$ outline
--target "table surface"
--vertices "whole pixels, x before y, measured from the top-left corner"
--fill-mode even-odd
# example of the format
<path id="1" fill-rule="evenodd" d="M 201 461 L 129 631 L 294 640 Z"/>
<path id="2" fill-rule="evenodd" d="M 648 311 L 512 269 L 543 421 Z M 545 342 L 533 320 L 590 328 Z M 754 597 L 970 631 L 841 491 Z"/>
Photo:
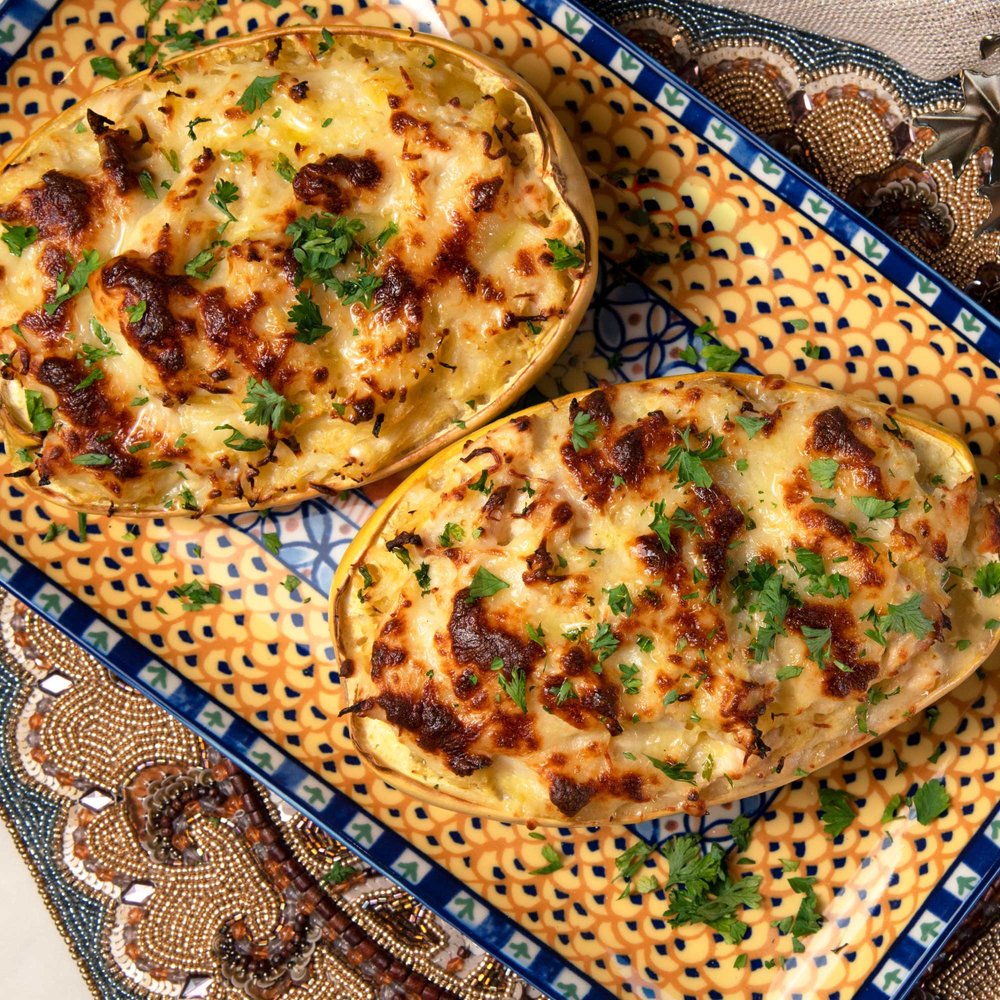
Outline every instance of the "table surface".
<path id="1" fill-rule="evenodd" d="M 0 959 L 4 967 L 5 995 L 23 1000 L 87 1000 L 91 995 L 66 945 L 48 912 L 29 872 L 14 845 L 9 832 L 4 825 L 0 823 L 0 883 L 4 888 L 4 901 L 0 908 Z"/>

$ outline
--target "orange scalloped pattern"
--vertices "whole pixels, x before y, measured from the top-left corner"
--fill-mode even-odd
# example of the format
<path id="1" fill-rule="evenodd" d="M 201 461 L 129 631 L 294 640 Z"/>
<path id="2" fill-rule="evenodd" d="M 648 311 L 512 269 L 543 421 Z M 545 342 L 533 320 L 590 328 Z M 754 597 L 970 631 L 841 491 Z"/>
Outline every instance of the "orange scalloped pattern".
<path id="1" fill-rule="evenodd" d="M 284 747 L 622 998 L 645 988 L 670 996 L 786 997 L 799 990 L 812 997 L 848 996 L 861 984 L 1000 796 L 997 753 L 987 734 L 1000 704 L 1000 682 L 994 674 L 971 680 L 941 703 L 934 734 L 918 719 L 878 744 L 826 769 L 821 777 L 864 800 L 859 819 L 834 847 L 818 822 L 816 777 L 786 787 L 756 829 L 748 853 L 764 876 L 765 909 L 746 914 L 752 933 L 740 948 L 718 943 L 699 926 L 670 931 L 659 895 L 617 900 L 613 858 L 634 838 L 622 831 L 567 833 L 559 838 L 567 866 L 546 878 L 527 873 L 542 862 L 539 845 L 524 830 L 419 806 L 380 781 L 354 754 L 336 714 L 343 704 L 329 649 L 325 602 L 305 585 L 289 592 L 284 568 L 247 536 L 214 519 L 191 521 L 92 524 L 83 541 L 73 529 L 47 542 L 41 539 L 52 522 L 76 525 L 63 511 L 47 512 L 11 480 L 3 480 L 0 537 L 18 551 Z M 637 242 L 672 254 L 672 262 L 649 277 L 687 316 L 714 318 L 724 340 L 744 348 L 759 369 L 902 402 L 968 436 L 990 473 L 997 470 L 997 444 L 991 429 L 1000 414 L 995 368 L 865 262 L 656 109 L 550 27 L 536 24 L 515 0 L 453 0 L 433 14 L 458 41 L 507 61 L 547 96 L 594 175 L 605 253 L 623 259 Z M 131 46 L 146 15 L 138 0 L 65 0 L 11 73 L 4 120 L 15 139 L 96 85 L 87 57 Z M 799 874 L 816 874 L 827 923 L 789 971 L 764 962 L 792 951 L 769 922 L 794 912 L 799 898 L 790 891 L 779 858 L 799 858 Z M 904 818 L 891 825 L 892 844 L 884 845 L 880 817 L 889 798 L 921 780 L 947 775 L 953 809 L 929 831 Z M 310 21 L 298 4 L 229 3 L 208 29 L 240 30 Z M 197 576 L 224 588 L 221 604 L 186 614 L 168 590 Z M 363 25 L 419 24 L 404 6 L 356 8 L 345 2 L 346 17 Z M 625 220 L 623 212 L 644 206 L 663 235 Z M 605 176 L 622 167 L 644 168 L 654 179 L 611 181 Z M 941 745 L 937 764 L 918 763 L 894 777 L 893 750 L 906 761 L 923 762 Z M 807 338 L 824 347 L 822 359 L 813 362 L 800 352 Z M 804 319 L 807 330 L 787 332 L 785 322 Z M 741 970 L 732 963 L 742 951 L 751 958 Z"/>

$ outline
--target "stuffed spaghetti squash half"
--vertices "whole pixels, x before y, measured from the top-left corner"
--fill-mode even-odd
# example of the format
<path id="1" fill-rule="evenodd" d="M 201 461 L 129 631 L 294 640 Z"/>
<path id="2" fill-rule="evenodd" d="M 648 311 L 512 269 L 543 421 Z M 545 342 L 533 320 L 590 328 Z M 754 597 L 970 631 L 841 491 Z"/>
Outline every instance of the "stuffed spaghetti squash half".
<path id="1" fill-rule="evenodd" d="M 885 407 L 767 377 L 705 375 L 610 386 L 527 410 L 455 445 L 417 470 L 377 512 L 346 554 L 332 593 L 334 636 L 350 704 L 345 708 L 357 746 L 396 785 L 432 802 L 501 819 L 559 823 L 631 822 L 757 793 L 814 770 L 893 727 L 968 676 L 994 647 L 1000 615 L 1000 508 L 980 495 L 969 449 L 942 430 Z"/>
<path id="2" fill-rule="evenodd" d="M 7 444 L 20 474 L 52 499 L 79 509 L 128 513 L 215 512 L 296 501 L 310 494 L 364 484 L 412 463 L 501 412 L 556 357 L 582 315 L 594 283 L 595 216 L 588 184 L 560 126 L 531 87 L 491 61 L 440 39 L 387 30 L 344 28 L 271 32 L 201 50 L 103 88 L 26 141 L 0 178 L 0 398 Z"/>

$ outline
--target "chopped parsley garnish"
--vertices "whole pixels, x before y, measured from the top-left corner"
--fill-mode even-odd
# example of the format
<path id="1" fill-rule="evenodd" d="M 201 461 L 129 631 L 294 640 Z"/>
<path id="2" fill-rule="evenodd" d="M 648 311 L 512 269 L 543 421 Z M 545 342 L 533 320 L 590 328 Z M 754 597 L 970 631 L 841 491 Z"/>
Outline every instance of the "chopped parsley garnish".
<path id="1" fill-rule="evenodd" d="M 810 656 L 817 664 L 821 670 L 826 668 L 831 654 L 830 647 L 832 636 L 831 628 L 817 628 L 803 624 L 802 629 L 802 636 Z"/>
<path id="2" fill-rule="evenodd" d="M 453 522 L 447 522 L 439 538 L 440 544 L 445 547 L 451 547 L 463 539 L 465 532 L 463 527 Z"/>
<path id="3" fill-rule="evenodd" d="M 784 618 L 793 603 L 799 603 L 795 595 L 788 587 L 783 577 L 774 566 L 755 558 L 733 578 L 732 583 L 737 608 L 745 607 L 750 612 L 760 612 L 763 616 L 763 622 L 750 646 L 755 660 L 760 663 L 769 656 L 776 637 L 784 634 Z"/>
<path id="4" fill-rule="evenodd" d="M 733 419 L 737 424 L 743 428 L 747 435 L 748 439 L 752 439 L 767 423 L 767 418 L 742 414 L 737 414 Z"/>
<path id="5" fill-rule="evenodd" d="M 616 869 L 616 878 L 620 878 L 629 884 L 642 868 L 654 850 L 653 846 L 641 840 L 637 840 L 632 845 L 616 857 L 615 861 Z M 627 890 L 623 895 L 628 895 Z"/>
<path id="6" fill-rule="evenodd" d="M 230 222 L 237 221 L 235 216 L 229 209 L 229 205 L 240 199 L 239 187 L 233 182 L 223 179 L 218 179 L 214 189 L 208 199 L 210 203 L 226 216 L 227 221 L 222 224 L 218 229 L 220 233 L 224 232 Z"/>
<path id="7" fill-rule="evenodd" d="M 285 180 L 290 183 L 294 181 L 298 172 L 285 153 L 280 153 L 274 162 L 274 168 L 279 175 Z"/>
<path id="8" fill-rule="evenodd" d="M 792 890 L 804 896 L 795 915 L 779 919 L 775 925 L 780 932 L 785 934 L 792 933 L 794 940 L 793 947 L 797 952 L 803 949 L 798 939 L 818 932 L 821 927 L 823 919 L 819 912 L 818 900 L 812 887 L 817 880 L 817 876 L 799 877 L 788 878 L 789 885 Z"/>
<path id="9" fill-rule="evenodd" d="M 333 268 L 343 262 L 356 245 L 355 235 L 364 229 L 364 223 L 357 219 L 351 220 L 321 212 L 311 216 L 294 220 L 286 229 L 286 234 L 292 237 L 292 250 L 299 267 L 296 283 L 309 279 L 328 288 L 337 280 L 333 274 Z"/>
<path id="10" fill-rule="evenodd" d="M 857 509 L 871 519 L 889 519 L 898 518 L 902 512 L 906 510 L 910 503 L 909 499 L 887 501 L 872 497 L 866 497 L 852 496 L 852 502 Z"/>
<path id="11" fill-rule="evenodd" d="M 195 131 L 196 126 L 199 124 L 211 121 L 211 118 L 201 117 L 196 117 L 196 118 L 188 122 L 187 127 L 188 134 L 191 140 L 194 142 L 197 138 Z"/>
<path id="12" fill-rule="evenodd" d="M 683 508 L 677 508 L 669 517 L 665 516 L 665 501 L 657 501 L 652 504 L 654 519 L 648 525 L 658 537 L 665 552 L 671 552 L 674 548 L 671 538 L 671 531 L 675 528 L 700 535 L 704 535 L 704 529 L 695 516 Z"/>
<path id="13" fill-rule="evenodd" d="M 151 200 L 158 200 L 158 194 L 154 184 L 152 174 L 147 170 L 143 170 L 138 176 L 138 181 L 141 189 L 146 197 Z"/>
<path id="14" fill-rule="evenodd" d="M 279 553 L 282 546 L 279 535 L 275 532 L 263 532 L 262 539 L 265 546 L 271 553 L 276 555 Z"/>
<path id="15" fill-rule="evenodd" d="M 227 430 L 231 433 L 224 439 L 223 444 L 236 451 L 249 452 L 260 450 L 266 447 L 265 441 L 255 437 L 249 437 L 228 423 L 216 426 L 214 430 Z"/>
<path id="16" fill-rule="evenodd" d="M 309 292 L 300 289 L 296 298 L 296 304 L 289 309 L 288 320 L 296 327 L 297 333 L 295 340 L 302 343 L 309 344 L 314 343 L 330 332 L 332 328 L 323 324 L 320 310 Z"/>
<path id="17" fill-rule="evenodd" d="M 54 540 L 60 535 L 68 531 L 68 527 L 66 525 L 58 524 L 52 522 L 42 537 L 42 542 L 49 542 Z"/>
<path id="18" fill-rule="evenodd" d="M 526 675 L 523 669 L 516 667 L 511 670 L 511 675 L 509 680 L 504 673 L 504 660 L 497 656 L 490 665 L 490 669 L 497 674 L 497 681 L 502 691 L 520 708 L 523 713 L 527 714 L 526 697 Z"/>
<path id="19" fill-rule="evenodd" d="M 234 162 L 239 163 L 245 161 L 245 152 L 238 150 L 234 151 L 230 150 L 220 150 L 220 155 Z"/>
<path id="20" fill-rule="evenodd" d="M 295 592 L 301 584 L 301 580 L 293 574 L 288 574 L 282 582 L 282 586 L 291 594 Z"/>
<path id="21" fill-rule="evenodd" d="M 599 432 L 599 425 L 586 410 L 581 410 L 576 413 L 571 426 L 571 441 L 574 451 L 578 452 L 587 448 Z"/>
<path id="22" fill-rule="evenodd" d="M 0 237 L 13 256 L 20 257 L 25 249 L 34 243 L 38 236 L 38 229 L 33 226 L 22 227 L 4 224 L 4 232 Z"/>
<path id="23" fill-rule="evenodd" d="M 248 407 L 243 416 L 251 423 L 270 427 L 275 431 L 279 430 L 284 422 L 290 421 L 302 411 L 298 404 L 292 404 L 265 379 L 259 382 L 251 376 L 248 380 L 246 397 L 241 401 Z"/>
<path id="24" fill-rule="evenodd" d="M 488 481 L 487 470 L 484 468 L 475 482 L 468 484 L 468 489 L 488 495 L 493 492 L 493 481 Z"/>
<path id="25" fill-rule="evenodd" d="M 697 834 L 683 834 L 669 839 L 659 848 L 669 865 L 669 877 L 665 886 L 669 894 L 669 907 L 665 914 L 673 927 L 704 922 L 730 943 L 738 944 L 746 934 L 747 925 L 736 916 L 744 908 L 758 908 L 761 903 L 760 887 L 762 875 L 745 876 L 734 879 L 725 866 L 726 854 L 718 843 L 711 844 L 706 854 L 702 854 Z"/>
<path id="26" fill-rule="evenodd" d="M 200 252 L 186 264 L 184 270 L 187 276 L 203 279 L 208 279 L 213 273 L 219 262 L 211 249 L 207 249 Z"/>
<path id="27" fill-rule="evenodd" d="M 208 605 L 217 605 L 221 603 L 222 595 L 221 587 L 216 584 L 212 584 L 206 589 L 199 579 L 186 584 L 175 584 L 173 590 L 177 596 L 186 599 L 182 604 L 182 609 L 186 611 L 200 611 Z"/>
<path id="28" fill-rule="evenodd" d="M 421 593 L 425 594 L 429 592 L 431 587 L 430 580 L 430 568 L 428 563 L 422 563 L 414 572 L 416 580 L 421 589 Z"/>
<path id="29" fill-rule="evenodd" d="M 720 343 L 710 342 L 701 347 L 701 357 L 707 370 L 719 372 L 729 372 L 742 357 L 741 352 Z"/>
<path id="30" fill-rule="evenodd" d="M 637 645 L 643 652 L 648 653 L 652 652 L 654 645 L 654 640 L 649 635 L 639 635 L 636 640 Z"/>
<path id="31" fill-rule="evenodd" d="M 823 818 L 824 830 L 829 836 L 836 838 L 852 823 L 856 815 L 853 799 L 846 791 L 824 787 L 819 790 L 820 805 L 823 811 Z"/>
<path id="32" fill-rule="evenodd" d="M 318 54 L 322 55 L 332 50 L 335 45 L 335 41 L 331 32 L 324 26 L 321 32 L 321 40 L 318 47 Z"/>
<path id="33" fill-rule="evenodd" d="M 537 626 L 527 623 L 526 628 L 527 635 L 531 641 L 543 648 L 545 645 L 544 640 L 545 634 L 540 622 Z"/>
<path id="34" fill-rule="evenodd" d="M 390 221 L 377 236 L 375 241 L 379 249 L 383 249 L 390 239 L 399 233 L 399 227 L 395 221 Z"/>
<path id="35" fill-rule="evenodd" d="M 824 458 L 813 460 L 809 465 L 809 472 L 811 477 L 819 486 L 829 489 L 834 487 L 834 482 L 836 474 L 840 468 L 840 464 L 837 460 Z"/>
<path id="36" fill-rule="evenodd" d="M 887 803 L 881 817 L 881 822 L 885 824 L 892 821 L 895 817 L 899 809 L 903 802 L 903 796 L 897 793 L 892 796 Z"/>
<path id="37" fill-rule="evenodd" d="M 113 80 L 118 80 L 121 76 L 121 72 L 113 58 L 109 56 L 97 56 L 90 59 L 90 65 L 95 75 Z"/>
<path id="38" fill-rule="evenodd" d="M 669 763 L 663 760 L 653 757 L 649 755 L 645 755 L 652 765 L 669 779 L 676 781 L 694 785 L 695 772 L 687 768 L 685 764 L 680 762 Z"/>
<path id="39" fill-rule="evenodd" d="M 632 600 L 627 586 L 623 583 L 619 584 L 607 591 L 608 597 L 608 605 L 614 614 L 624 614 L 629 617 L 634 611 L 634 604 Z"/>
<path id="40" fill-rule="evenodd" d="M 974 578 L 974 584 L 986 598 L 993 597 L 1000 593 L 1000 562 L 991 562 L 977 568 Z"/>
<path id="41" fill-rule="evenodd" d="M 333 865 L 319 880 L 324 884 L 339 884 L 346 881 L 358 873 L 358 869 L 345 865 L 341 862 L 337 861 Z"/>
<path id="42" fill-rule="evenodd" d="M 343 306 L 349 306 L 355 303 L 360 303 L 367 309 L 371 309 L 375 292 L 382 286 L 383 280 L 380 276 L 362 272 L 355 277 L 342 280 L 332 276 L 328 282 L 340 298 Z"/>
<path id="43" fill-rule="evenodd" d="M 819 345 L 814 345 L 811 341 L 807 341 L 805 345 L 801 347 L 801 353 L 810 358 L 815 360 L 821 358 L 822 353 L 822 349 Z"/>
<path id="44" fill-rule="evenodd" d="M 564 678 L 561 684 L 558 688 L 553 687 L 549 689 L 555 696 L 557 706 L 561 706 L 566 700 L 579 699 L 572 681 L 568 678 Z"/>
<path id="45" fill-rule="evenodd" d="M 83 253 L 80 260 L 74 264 L 72 256 L 67 252 L 66 258 L 69 265 L 73 265 L 70 273 L 60 272 L 57 278 L 57 284 L 53 300 L 44 304 L 45 312 L 50 316 L 56 312 L 60 305 L 77 294 L 85 288 L 89 277 L 100 265 L 100 258 L 97 250 L 90 250 Z"/>
<path id="46" fill-rule="evenodd" d="M 676 469 L 678 484 L 692 483 L 697 486 L 708 487 L 713 484 L 713 479 L 703 464 L 707 461 L 716 460 L 726 456 L 722 444 L 723 438 L 710 434 L 710 439 L 701 450 L 692 450 L 690 443 L 691 428 L 682 432 L 682 444 L 674 445 L 669 451 L 662 467 L 668 471 Z"/>
<path id="47" fill-rule="evenodd" d="M 931 780 L 926 782 L 917 789 L 913 796 L 913 803 L 918 821 L 923 825 L 929 825 L 932 821 L 946 812 L 950 804 L 950 796 L 943 783 L 936 780 Z"/>
<path id="48" fill-rule="evenodd" d="M 51 429 L 54 422 L 53 409 L 45 406 L 43 394 L 39 391 L 27 389 L 25 395 L 27 413 L 33 430 L 38 433 L 43 433 Z"/>
<path id="49" fill-rule="evenodd" d="M 563 867 L 563 859 L 560 853 L 553 847 L 547 843 L 542 846 L 541 852 L 543 857 L 548 863 L 544 866 L 531 870 L 529 874 L 536 875 L 542 875 L 554 873 Z"/>
<path id="50" fill-rule="evenodd" d="M 147 301 L 144 298 L 132 306 L 125 307 L 125 311 L 131 324 L 138 324 L 142 320 L 146 313 L 147 309 Z"/>
<path id="51" fill-rule="evenodd" d="M 583 243 L 578 243 L 575 248 L 570 248 L 562 239 L 546 239 L 546 243 L 553 256 L 552 267 L 557 270 L 563 270 L 583 266 L 584 260 L 581 255 L 583 251 Z"/>
<path id="52" fill-rule="evenodd" d="M 780 668 L 776 671 L 776 680 L 781 681 L 791 679 L 799 676 L 803 671 L 802 666 L 792 665 L 787 665 Z"/>
<path id="53" fill-rule="evenodd" d="M 878 619 L 878 626 L 881 631 L 892 631 L 903 634 L 908 633 L 921 640 L 931 633 L 934 627 L 934 623 L 922 613 L 921 608 L 923 601 L 923 594 L 916 593 L 899 605 L 888 604 L 886 613 Z"/>
<path id="54" fill-rule="evenodd" d="M 280 75 L 269 77 L 258 76 L 252 81 L 236 103 L 248 114 L 252 114 L 260 109 L 272 96 L 274 85 L 280 80 Z"/>
<path id="55" fill-rule="evenodd" d="M 471 582 L 466 600 L 470 604 L 481 598 L 491 596 L 501 590 L 509 588 L 509 584 L 499 578 L 484 567 L 479 566 Z"/>
<path id="56" fill-rule="evenodd" d="M 865 702 L 857 706 L 855 712 L 858 724 L 859 731 L 864 734 L 873 735 L 878 735 L 871 731 L 868 724 L 868 709 L 899 693 L 899 687 L 890 692 L 885 692 L 877 685 L 868 690 Z"/>
<path id="57" fill-rule="evenodd" d="M 842 574 L 836 573 L 826 574 L 822 556 L 802 547 L 796 549 L 796 558 L 798 565 L 795 570 L 809 580 L 807 591 L 810 596 L 821 596 L 829 598 L 840 597 L 847 599 L 850 595 L 848 578 Z"/>
<path id="58" fill-rule="evenodd" d="M 78 392 L 89 387 L 96 382 L 104 378 L 104 373 L 100 368 L 94 367 L 89 372 L 74 388 L 73 392 Z"/>
<path id="59" fill-rule="evenodd" d="M 73 457 L 71 461 L 78 465 L 92 467 L 107 466 L 111 465 L 113 461 L 112 457 L 106 454 L 94 452 L 89 452 Z"/>
<path id="60" fill-rule="evenodd" d="M 621 642 L 613 632 L 610 625 L 606 623 L 600 623 L 597 627 L 595 637 L 590 640 L 591 649 L 598 654 L 598 659 L 601 663 L 614 653 Z"/>
<path id="61" fill-rule="evenodd" d="M 639 693 L 641 689 L 640 668 L 637 664 L 628 663 L 630 664 L 619 664 L 619 669 L 621 676 L 622 686 L 625 694 L 634 695 Z"/>

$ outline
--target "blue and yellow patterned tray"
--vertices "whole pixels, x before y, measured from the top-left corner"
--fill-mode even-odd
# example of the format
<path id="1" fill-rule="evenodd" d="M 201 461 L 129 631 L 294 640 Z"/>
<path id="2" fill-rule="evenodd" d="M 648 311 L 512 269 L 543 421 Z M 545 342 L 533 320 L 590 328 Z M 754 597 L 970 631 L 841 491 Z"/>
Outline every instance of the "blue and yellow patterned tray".
<path id="1" fill-rule="evenodd" d="M 197 521 L 93 522 L 81 538 L 74 519 L 44 507 L 6 478 L 0 507 L 0 568 L 5 586 L 274 790 L 546 993 L 571 1000 L 622 997 L 831 998 L 901 996 L 1000 868 L 1000 753 L 989 738 L 1000 709 L 1000 680 L 988 671 L 942 701 L 934 730 L 921 718 L 867 749 L 774 794 L 715 810 L 699 821 L 680 816 L 627 829 L 560 831 L 552 840 L 566 863 L 552 875 L 537 876 L 541 847 L 526 831 L 415 804 L 379 781 L 354 752 L 337 717 L 341 699 L 323 600 L 341 551 L 391 484 L 287 510 Z M 903 403 L 965 434 L 988 474 L 1000 469 L 994 427 L 1000 411 L 996 385 L 1000 332 L 985 312 L 581 7 L 556 0 L 494 0 L 368 4 L 317 5 L 316 16 L 441 32 L 509 63 L 543 92 L 574 140 L 595 184 L 606 261 L 592 311 L 565 355 L 538 386 L 547 395 L 582 389 L 598 380 L 645 377 L 689 368 L 682 357 L 695 325 L 710 317 L 723 341 L 742 350 L 743 366 Z M 749 854 L 764 877 L 765 907 L 747 914 L 748 938 L 734 947 L 701 927 L 669 929 L 658 893 L 619 898 L 614 859 L 639 838 L 655 842 L 683 828 L 724 839 L 727 821 L 740 812 L 756 818 Z M 9 142 L 93 86 L 89 57 L 132 46 L 148 14 L 139 0 L 65 0 L 12 67 L 0 108 Z M 777 858 L 800 858 L 800 874 L 815 876 L 826 923 L 798 955 L 770 923 L 795 911 L 798 901 Z M 946 779 L 953 808 L 929 830 L 902 816 L 885 832 L 877 820 L 890 797 L 938 774 Z M 211 35 L 311 20 L 308 10 L 290 0 L 228 2 L 206 28 Z M 817 818 L 818 789 L 824 783 L 852 793 L 861 818 L 832 843 Z M 220 605 L 185 613 L 170 588 L 194 577 L 223 588 Z M 645 285 L 623 278 L 620 266 L 639 250 L 667 256 L 644 272 Z M 0 9 L 0 39 L 29 4 Z M 263 541 L 274 532 L 283 544 L 276 554 Z M 895 775 L 894 751 L 910 766 Z M 69 529 L 50 538 L 53 519 Z"/>

